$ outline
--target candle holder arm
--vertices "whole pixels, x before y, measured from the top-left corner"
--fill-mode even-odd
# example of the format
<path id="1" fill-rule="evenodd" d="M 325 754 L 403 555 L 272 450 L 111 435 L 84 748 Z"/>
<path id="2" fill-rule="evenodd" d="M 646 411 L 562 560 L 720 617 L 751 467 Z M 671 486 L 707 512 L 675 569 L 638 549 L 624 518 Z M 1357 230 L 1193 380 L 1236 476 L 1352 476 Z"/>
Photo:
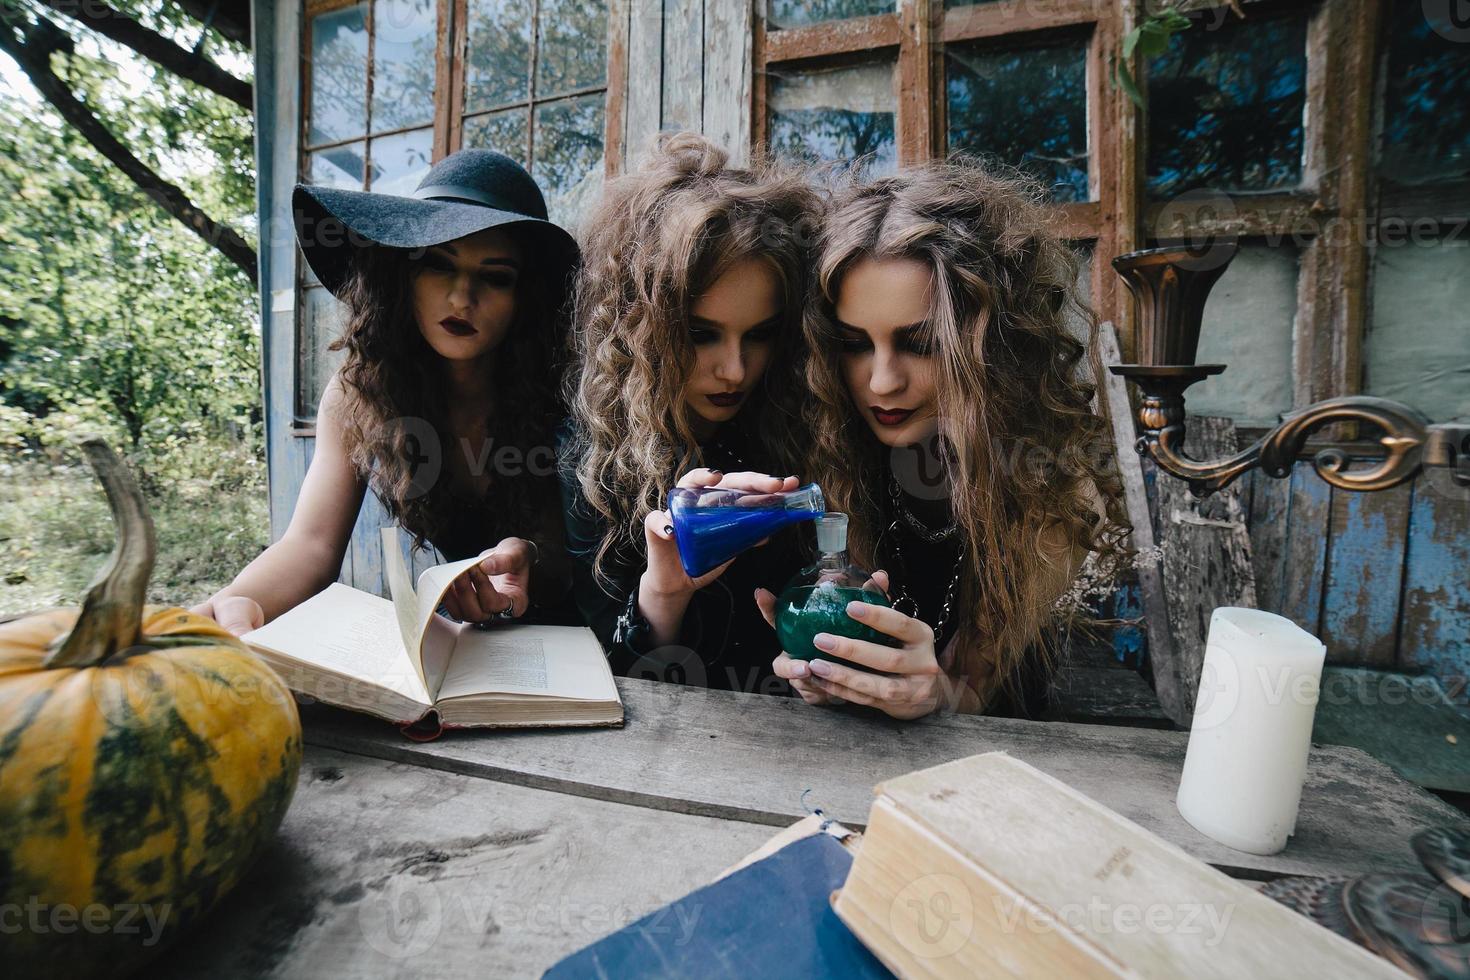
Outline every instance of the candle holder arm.
<path id="1" fill-rule="evenodd" d="M 1323 480 L 1336 487 L 1357 492 L 1383 490 L 1408 481 L 1426 465 L 1450 468 L 1456 484 L 1470 487 L 1470 424 L 1431 424 L 1420 411 L 1398 402 L 1372 396 L 1348 396 L 1325 400 L 1281 417 L 1281 421 L 1252 445 L 1231 457 L 1209 461 L 1193 460 L 1185 451 L 1184 391 L 1193 383 L 1224 370 L 1223 365 L 1157 366 L 1115 364 L 1110 370 L 1137 383 L 1142 395 L 1137 417 L 1142 433 L 1135 444 L 1136 451 L 1152 458 L 1162 470 L 1187 482 L 1193 495 L 1202 498 L 1229 485 L 1249 470 L 1257 467 L 1273 478 L 1287 478 L 1312 433 L 1334 423 L 1367 423 L 1381 431 L 1376 441 L 1384 453 L 1369 468 L 1349 470 L 1353 454 L 1338 446 L 1323 447 L 1312 459 L 1314 469 Z"/>

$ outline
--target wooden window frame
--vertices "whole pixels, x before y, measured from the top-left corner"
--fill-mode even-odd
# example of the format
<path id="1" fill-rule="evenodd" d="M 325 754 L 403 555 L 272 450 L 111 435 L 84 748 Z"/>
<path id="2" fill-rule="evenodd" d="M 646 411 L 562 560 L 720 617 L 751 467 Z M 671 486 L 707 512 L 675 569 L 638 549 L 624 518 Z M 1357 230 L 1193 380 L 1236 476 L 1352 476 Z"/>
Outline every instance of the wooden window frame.
<path id="1" fill-rule="evenodd" d="M 1092 201 L 1056 205 L 1066 238 L 1093 243 L 1092 294 L 1099 316 L 1117 323 L 1126 358 L 1135 351 L 1133 306 L 1110 266 L 1111 257 L 1145 246 L 1165 204 L 1147 199 L 1144 158 L 1148 115 L 1111 82 L 1123 37 L 1140 22 L 1145 0 L 1006 0 L 946 10 L 942 0 L 901 0 L 897 12 L 781 29 L 767 27 L 765 0 L 755 0 L 751 131 L 756 145 L 766 141 L 768 68 L 811 67 L 833 58 L 896 50 L 896 128 L 900 166 L 936 157 L 945 142 L 944 44 L 963 41 L 1087 33 L 1087 111 Z M 1247 15 L 1300 12 L 1307 25 L 1305 120 L 1301 186 L 1294 190 L 1231 196 L 1234 212 L 1224 221 L 1195 220 L 1185 230 L 1192 235 L 1216 233 L 1301 240 L 1293 361 L 1295 407 L 1361 390 L 1366 309 L 1367 247 L 1355 230 L 1368 219 L 1377 36 L 1386 0 L 1244 0 Z M 1146 68 L 1137 54 L 1128 65 L 1141 87 L 1147 84 Z M 1403 209 L 1418 212 L 1427 205 L 1404 194 Z M 1470 183 L 1461 195 L 1470 203 Z"/>
<path id="2" fill-rule="evenodd" d="M 361 141 L 366 147 L 370 141 L 425 127 L 417 125 L 372 134 L 371 112 L 373 91 L 375 34 L 373 20 L 374 0 L 304 0 L 301 6 L 299 94 L 301 109 L 297 139 L 297 181 L 305 178 L 312 152 Z M 313 17 L 360 4 L 367 3 L 366 29 L 368 33 L 366 107 L 368 132 L 361 136 L 318 144 L 309 144 L 312 90 L 310 65 Z M 468 0 L 434 0 L 438 25 L 435 49 L 435 101 L 431 124 L 433 129 L 431 159 L 436 162 L 463 145 L 465 67 L 468 38 Z M 530 131 L 527 150 L 534 155 L 534 107 L 600 91 L 604 92 L 604 145 L 605 177 L 620 173 L 624 148 L 624 117 L 627 93 L 627 39 L 632 0 L 607 0 L 608 16 L 606 83 L 542 99 L 529 98 L 506 107 L 528 106 Z M 297 403 L 303 333 L 303 299 L 307 288 L 319 288 L 305 280 L 305 265 L 297 249 L 296 254 L 291 403 L 292 435 L 309 438 L 315 437 L 315 417 L 302 414 Z M 540 48 L 533 31 L 539 0 L 533 0 L 532 73 Z M 477 111 L 472 116 L 494 111 L 494 107 Z"/>

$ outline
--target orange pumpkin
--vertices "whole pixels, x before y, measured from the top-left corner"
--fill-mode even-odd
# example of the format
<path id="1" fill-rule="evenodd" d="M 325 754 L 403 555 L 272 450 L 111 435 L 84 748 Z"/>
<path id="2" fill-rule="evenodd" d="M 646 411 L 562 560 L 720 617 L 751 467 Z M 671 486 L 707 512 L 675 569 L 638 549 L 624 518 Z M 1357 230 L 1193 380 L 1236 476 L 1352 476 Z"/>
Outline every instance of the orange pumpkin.
<path id="1" fill-rule="evenodd" d="M 152 525 L 127 469 L 99 442 L 84 446 L 106 489 L 119 530 L 118 547 L 104 574 L 92 585 L 82 610 L 55 610 L 0 625 L 0 928 L 8 976 L 119 975 L 134 969 L 210 910 L 270 842 L 289 804 L 301 762 L 301 728 L 292 695 L 274 672 L 214 621 L 174 608 L 142 607 L 153 559 Z"/>

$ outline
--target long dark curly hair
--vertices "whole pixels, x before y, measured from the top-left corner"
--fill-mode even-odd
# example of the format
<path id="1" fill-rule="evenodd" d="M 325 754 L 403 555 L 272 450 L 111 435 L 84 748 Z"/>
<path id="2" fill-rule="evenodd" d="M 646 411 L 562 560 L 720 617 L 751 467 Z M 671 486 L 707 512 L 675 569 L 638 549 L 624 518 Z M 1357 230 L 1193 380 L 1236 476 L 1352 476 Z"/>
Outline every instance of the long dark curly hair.
<path id="1" fill-rule="evenodd" d="M 690 308 L 729 267 L 750 256 L 766 261 L 781 283 L 783 322 L 776 351 L 750 405 L 737 419 L 779 472 L 793 472 L 798 458 L 801 316 L 821 200 L 800 171 L 759 160 L 748 167 L 731 167 L 727 152 L 700 136 L 685 133 L 662 136 L 641 169 L 611 182 L 586 225 L 572 332 L 574 371 L 567 375 L 567 401 L 574 414 L 574 440 L 564 466 L 573 467 L 586 500 L 607 526 L 593 562 L 602 581 L 610 554 L 623 559 L 642 553 L 642 520 L 660 504 L 671 477 L 703 463 L 681 398 L 697 356 L 687 327 Z"/>
<path id="2" fill-rule="evenodd" d="M 531 536 L 529 530 L 546 524 L 546 500 L 558 499 L 552 455 L 554 426 L 561 415 L 556 371 L 560 356 L 562 283 L 551 283 L 529 262 L 518 279 L 514 320 L 493 361 L 494 405 L 488 420 L 492 451 L 515 446 L 523 463 L 523 473 L 493 481 L 487 499 L 474 500 L 454 491 L 443 463 L 450 453 L 465 451 L 458 435 L 448 428 L 446 361 L 423 338 L 414 316 L 412 282 L 423 252 L 370 246 L 358 250 L 342 298 L 347 308 L 344 332 L 329 348 L 347 354 L 338 374 L 345 395 L 342 414 L 344 438 L 351 461 L 395 520 L 413 535 L 416 548 L 443 535 L 461 508 L 481 507 L 495 538 L 481 545 L 487 548 L 509 533 Z M 538 473 L 527 462 L 535 452 L 547 458 L 546 472 Z"/>
<path id="3" fill-rule="evenodd" d="M 1053 605 L 1071 581 L 1079 551 L 1120 560 L 1127 531 L 1108 421 L 1092 409 L 1093 388 L 1080 369 L 1087 350 L 1068 323 L 1084 323 L 1095 338 L 1097 318 L 1076 293 L 1077 260 L 1055 230 L 1036 184 L 968 159 L 918 166 L 841 189 L 826 222 L 805 326 L 809 348 L 807 426 L 815 441 L 811 471 L 822 486 L 830 508 L 852 515 L 848 545 L 858 562 L 878 568 L 892 453 L 879 443 L 858 413 L 845 382 L 835 307 L 844 277 L 857 261 L 868 257 L 914 259 L 931 269 L 933 289 L 931 312 L 940 436 L 952 516 L 967 544 L 956 610 L 958 630 L 951 672 L 974 684 L 990 677 L 1017 692 L 1022 664 L 1028 656 L 1052 657 L 1045 639 Z M 977 690 L 983 704 L 991 690 Z"/>

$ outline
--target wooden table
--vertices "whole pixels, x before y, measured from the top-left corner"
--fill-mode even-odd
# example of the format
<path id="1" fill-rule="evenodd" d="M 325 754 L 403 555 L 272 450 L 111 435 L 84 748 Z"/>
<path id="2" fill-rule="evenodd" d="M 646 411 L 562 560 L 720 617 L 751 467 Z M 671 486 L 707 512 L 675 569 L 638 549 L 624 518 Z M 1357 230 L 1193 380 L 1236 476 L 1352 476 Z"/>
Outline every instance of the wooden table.
<path id="1" fill-rule="evenodd" d="M 1320 745 L 1313 750 L 1296 834 L 1284 853 L 1264 858 L 1230 850 L 1198 834 L 1181 819 L 1172 804 L 1188 735 L 1170 731 L 964 717 L 897 723 L 872 714 L 812 708 L 798 701 L 619 679 L 628 715 L 625 729 L 451 733 L 434 743 L 412 743 L 384 723 L 316 705 L 302 709 L 308 746 L 300 784 L 276 845 L 259 867 L 201 928 L 150 971 L 178 977 L 434 977 L 535 976 L 564 955 L 702 885 L 815 806 L 851 825 L 863 825 L 875 782 L 904 772 L 984 751 L 1004 750 L 1048 772 L 1236 877 L 1263 879 L 1285 874 L 1419 869 L 1407 842 L 1414 830 L 1434 824 L 1470 825 L 1461 813 L 1356 749 Z"/>

